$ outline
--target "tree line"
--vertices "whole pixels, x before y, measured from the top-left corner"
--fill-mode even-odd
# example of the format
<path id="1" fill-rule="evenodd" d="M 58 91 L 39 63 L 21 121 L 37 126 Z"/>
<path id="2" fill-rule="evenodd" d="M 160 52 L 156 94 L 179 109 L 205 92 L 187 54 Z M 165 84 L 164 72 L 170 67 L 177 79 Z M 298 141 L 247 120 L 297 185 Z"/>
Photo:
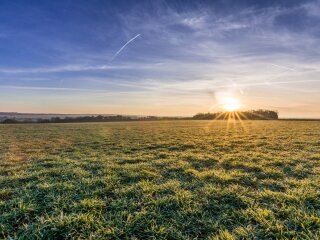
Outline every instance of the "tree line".
<path id="1" fill-rule="evenodd" d="M 65 123 L 88 122 L 110 122 L 133 121 L 150 121 L 173 120 L 224 120 L 232 118 L 242 120 L 273 120 L 278 119 L 278 112 L 269 110 L 263 110 L 258 110 L 243 111 L 231 112 L 204 113 L 199 113 L 191 117 L 169 117 L 147 116 L 133 116 L 115 115 L 101 116 L 103 115 L 93 116 L 67 117 L 63 118 L 57 117 L 53 117 L 49 119 L 40 119 L 42 118 L 34 119 L 29 119 L 9 118 L 3 119 L 0 123 L 4 124 L 25 123 Z"/>
<path id="2" fill-rule="evenodd" d="M 259 109 L 259 110 L 239 111 L 231 112 L 227 112 L 207 113 L 199 113 L 193 116 L 193 119 L 202 120 L 223 120 L 233 118 L 233 119 L 246 120 L 274 120 L 278 119 L 278 112 L 276 111 L 267 110 Z"/>
<path id="3" fill-rule="evenodd" d="M 97 116 L 90 116 L 68 117 L 63 118 L 57 117 L 53 117 L 49 119 L 37 118 L 39 119 L 25 119 L 11 118 L 7 118 L 2 121 L 0 121 L 0 123 L 5 124 L 26 123 L 75 123 L 80 122 L 78 123 L 85 122 L 110 122 L 131 121 L 152 121 L 167 120 L 171 120 L 188 119 L 190 118 L 168 117 L 146 116 L 133 116 L 115 115 L 105 116 L 99 115 Z"/>

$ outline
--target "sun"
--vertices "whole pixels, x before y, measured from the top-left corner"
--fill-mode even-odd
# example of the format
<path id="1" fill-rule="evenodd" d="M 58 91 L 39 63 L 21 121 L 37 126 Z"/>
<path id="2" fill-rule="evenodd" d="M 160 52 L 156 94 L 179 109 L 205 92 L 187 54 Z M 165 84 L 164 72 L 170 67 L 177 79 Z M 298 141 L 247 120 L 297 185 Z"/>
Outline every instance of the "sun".
<path id="1" fill-rule="evenodd" d="M 234 98 L 228 98 L 224 99 L 224 100 L 222 105 L 225 110 L 229 112 L 235 111 L 239 110 L 240 106 L 240 103 L 238 99 Z"/>

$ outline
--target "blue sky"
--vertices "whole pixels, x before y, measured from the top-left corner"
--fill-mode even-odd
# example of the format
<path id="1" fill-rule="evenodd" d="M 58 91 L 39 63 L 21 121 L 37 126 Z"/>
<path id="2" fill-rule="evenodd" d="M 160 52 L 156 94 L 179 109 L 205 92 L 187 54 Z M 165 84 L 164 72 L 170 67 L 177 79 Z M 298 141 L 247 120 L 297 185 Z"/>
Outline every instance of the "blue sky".
<path id="1" fill-rule="evenodd" d="M 221 100 L 229 97 L 239 99 L 242 109 L 252 109 L 263 108 L 279 110 L 281 117 L 320 117 L 320 1 L 287 0 L 279 1 L 230 0 L 218 1 L 107 1 L 101 0 L 83 1 L 79 0 L 49 1 L 0 0 L 0 111 L 38 112 L 55 113 L 108 113 L 158 115 L 192 115 L 198 112 L 221 111 Z"/>

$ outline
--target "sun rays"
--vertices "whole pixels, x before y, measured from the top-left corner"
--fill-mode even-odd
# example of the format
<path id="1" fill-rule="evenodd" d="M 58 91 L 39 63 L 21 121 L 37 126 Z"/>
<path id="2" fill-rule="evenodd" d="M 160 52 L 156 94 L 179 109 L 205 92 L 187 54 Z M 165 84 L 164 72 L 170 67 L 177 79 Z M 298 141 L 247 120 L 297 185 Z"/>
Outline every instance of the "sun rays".
<path id="1" fill-rule="evenodd" d="M 247 129 L 245 125 L 244 120 L 248 120 L 247 116 L 241 112 L 239 111 L 225 111 L 218 113 L 215 118 L 211 120 L 206 124 L 206 128 L 208 129 L 212 127 L 215 124 L 219 122 L 223 124 L 225 124 L 226 133 L 230 131 L 231 129 L 236 130 L 237 128 L 237 130 L 241 129 L 241 131 L 247 132 Z"/>
<path id="2" fill-rule="evenodd" d="M 233 127 L 239 126 L 239 122 L 242 128 L 245 129 L 245 126 L 242 120 L 248 119 L 245 115 L 240 112 L 240 109 L 242 106 L 239 99 L 234 96 L 233 94 L 229 93 L 223 93 L 218 95 L 217 94 L 218 106 L 220 109 L 224 110 L 217 114 L 215 118 L 211 121 L 210 125 L 216 120 L 225 120 L 226 122 L 226 129 L 228 132 L 230 128 Z"/>

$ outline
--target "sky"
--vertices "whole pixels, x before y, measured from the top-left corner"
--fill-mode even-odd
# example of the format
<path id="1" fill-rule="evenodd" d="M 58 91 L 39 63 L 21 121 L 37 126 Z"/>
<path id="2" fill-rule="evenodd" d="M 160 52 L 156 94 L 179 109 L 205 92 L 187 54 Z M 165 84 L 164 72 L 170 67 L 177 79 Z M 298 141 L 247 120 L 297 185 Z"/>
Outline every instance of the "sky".
<path id="1" fill-rule="evenodd" d="M 280 117 L 320 118 L 320 0 L 267 0 L 263 1 L 247 0 L 176 1 L 151 0 L 147 1 L 113 0 L 52 0 L 0 0 L 0 111 L 46 113 L 88 113 L 178 116 L 189 116 L 201 112 L 219 112 L 224 99 L 236 99 L 240 102 L 241 110 L 256 109 L 278 110 Z"/>

